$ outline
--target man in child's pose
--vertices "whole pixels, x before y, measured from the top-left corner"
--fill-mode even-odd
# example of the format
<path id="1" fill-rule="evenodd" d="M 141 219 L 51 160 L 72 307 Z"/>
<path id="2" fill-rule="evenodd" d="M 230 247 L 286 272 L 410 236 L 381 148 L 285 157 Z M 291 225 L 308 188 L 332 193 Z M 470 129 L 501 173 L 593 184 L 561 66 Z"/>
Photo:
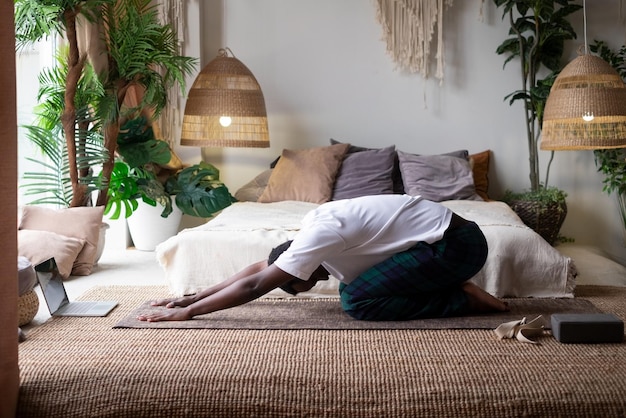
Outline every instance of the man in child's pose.
<path id="1" fill-rule="evenodd" d="M 138 316 L 145 321 L 182 320 L 247 303 L 279 287 L 293 294 L 309 290 L 320 280 L 327 280 L 330 274 L 341 282 L 339 288 L 342 307 L 352 317 L 365 320 L 401 320 L 432 317 L 460 316 L 473 312 L 504 311 L 508 309 L 506 304 L 468 281 L 483 267 L 487 256 L 487 241 L 477 225 L 458 216 L 442 205 L 417 197 L 405 195 L 380 195 L 328 202 L 311 211 L 303 220 L 301 229 L 294 239 L 274 249 L 267 260 L 259 261 L 224 281 L 197 294 L 180 298 L 154 301 L 152 305 L 172 308 L 159 313 Z"/>

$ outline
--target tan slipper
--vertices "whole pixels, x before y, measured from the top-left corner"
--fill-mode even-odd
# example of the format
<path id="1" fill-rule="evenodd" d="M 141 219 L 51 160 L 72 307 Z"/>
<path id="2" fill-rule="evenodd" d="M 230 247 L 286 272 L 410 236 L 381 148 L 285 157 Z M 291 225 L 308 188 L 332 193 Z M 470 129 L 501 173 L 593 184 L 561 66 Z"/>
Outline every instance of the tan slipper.
<path id="1" fill-rule="evenodd" d="M 526 317 L 525 317 L 518 321 L 512 321 L 501 324 L 494 330 L 496 334 L 500 339 L 511 338 L 516 338 L 519 342 L 537 344 L 537 342 L 530 339 L 529 337 L 537 337 L 543 335 L 544 331 L 544 324 L 543 317 L 540 315 L 527 323 Z"/>

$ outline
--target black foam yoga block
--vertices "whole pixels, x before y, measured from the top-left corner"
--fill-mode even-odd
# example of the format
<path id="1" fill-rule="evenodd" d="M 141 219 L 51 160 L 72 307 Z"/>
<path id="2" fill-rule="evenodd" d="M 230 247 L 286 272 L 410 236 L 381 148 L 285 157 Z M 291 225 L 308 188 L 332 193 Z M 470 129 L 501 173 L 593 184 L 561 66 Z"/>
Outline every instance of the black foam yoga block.
<path id="1" fill-rule="evenodd" d="M 624 322 L 613 314 L 594 314 L 552 314 L 551 321 L 552 333 L 557 340 L 562 343 L 617 343 L 622 342 L 624 334 Z"/>

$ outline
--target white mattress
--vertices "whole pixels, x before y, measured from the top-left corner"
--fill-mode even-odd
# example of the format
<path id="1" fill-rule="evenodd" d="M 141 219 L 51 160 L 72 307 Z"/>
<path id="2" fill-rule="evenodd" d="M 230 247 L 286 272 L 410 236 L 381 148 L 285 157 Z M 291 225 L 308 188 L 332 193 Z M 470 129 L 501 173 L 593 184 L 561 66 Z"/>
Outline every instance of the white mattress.
<path id="1" fill-rule="evenodd" d="M 299 229 L 301 217 L 318 205 L 304 202 L 286 201 L 273 203 L 240 202 L 232 205 L 204 225 L 184 230 L 156 247 L 156 256 L 164 270 L 171 292 L 176 295 L 191 294 L 221 281 L 245 267 L 266 257 L 273 247 L 293 237 Z M 489 247 L 489 253 L 485 267 L 471 280 L 496 297 L 572 297 L 575 284 L 576 269 L 572 260 L 559 252 L 523 223 L 507 205 L 501 202 L 459 201 L 444 201 L 445 206 L 467 219 L 477 222 L 487 239 Z M 302 293 L 297 297 L 337 297 L 338 282 L 332 278 L 328 281 L 320 282 L 310 292 Z M 278 289 L 269 293 L 265 297 L 290 297 L 284 291 Z"/>

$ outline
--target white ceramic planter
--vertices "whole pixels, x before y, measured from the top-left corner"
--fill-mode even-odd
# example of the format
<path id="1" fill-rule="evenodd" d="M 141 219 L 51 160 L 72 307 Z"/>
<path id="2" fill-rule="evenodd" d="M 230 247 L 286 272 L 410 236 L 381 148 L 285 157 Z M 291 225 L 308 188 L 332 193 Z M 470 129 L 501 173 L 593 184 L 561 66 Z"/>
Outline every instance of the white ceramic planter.
<path id="1" fill-rule="evenodd" d="M 154 251 L 157 245 L 162 242 L 175 235 L 178 231 L 182 217 L 182 212 L 174 203 L 172 212 L 166 219 L 160 216 L 164 206 L 158 204 L 154 207 L 145 203 L 140 200 L 138 208 L 133 213 L 127 220 L 129 231 L 135 248 L 144 251 Z"/>

